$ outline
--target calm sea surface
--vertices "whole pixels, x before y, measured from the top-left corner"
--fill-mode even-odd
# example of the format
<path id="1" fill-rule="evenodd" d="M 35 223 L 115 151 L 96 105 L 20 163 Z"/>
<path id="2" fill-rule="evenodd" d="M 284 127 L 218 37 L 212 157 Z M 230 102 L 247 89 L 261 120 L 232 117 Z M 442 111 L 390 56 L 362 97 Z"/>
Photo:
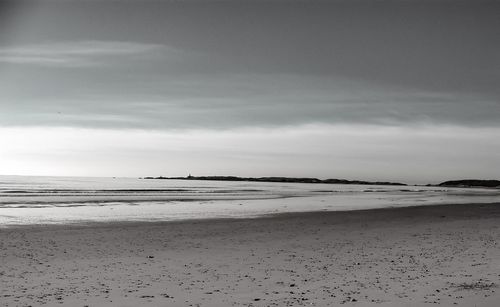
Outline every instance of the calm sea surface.
<path id="1" fill-rule="evenodd" d="M 147 221 L 192 219 L 222 217 L 251 217 L 284 212 L 352 210 L 360 209 L 422 205 L 470 203 L 485 203 L 500 202 L 500 189 L 464 189 L 460 188 L 348 185 L 321 184 L 272 183 L 211 181 L 163 180 L 148 180 L 128 178 L 37 177 L 11 176 L 0 176 L 0 227 L 30 224 L 78 223 L 106 221 Z"/>

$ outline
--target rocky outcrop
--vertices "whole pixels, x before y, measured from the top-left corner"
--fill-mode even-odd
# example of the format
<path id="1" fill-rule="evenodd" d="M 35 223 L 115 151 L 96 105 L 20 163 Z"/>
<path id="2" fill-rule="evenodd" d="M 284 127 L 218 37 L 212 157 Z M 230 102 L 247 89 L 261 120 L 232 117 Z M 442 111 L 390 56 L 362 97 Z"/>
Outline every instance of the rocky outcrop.
<path id="1" fill-rule="evenodd" d="M 464 180 L 460 180 L 446 181 L 439 184 L 438 186 L 455 187 L 495 187 L 500 188 L 500 181 L 498 180 L 486 180 L 470 179 L 466 179 Z"/>

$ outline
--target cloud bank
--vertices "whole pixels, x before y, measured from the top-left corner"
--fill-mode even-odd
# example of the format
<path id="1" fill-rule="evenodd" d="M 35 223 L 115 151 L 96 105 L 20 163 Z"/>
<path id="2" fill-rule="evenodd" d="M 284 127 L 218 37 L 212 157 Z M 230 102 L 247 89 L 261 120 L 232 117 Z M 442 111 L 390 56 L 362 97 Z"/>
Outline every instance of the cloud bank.
<path id="1" fill-rule="evenodd" d="M 148 44 L 133 42 L 103 41 L 77 41 L 75 42 L 60 42 L 0 48 L 0 62 L 15 64 L 22 64 L 61 67 L 83 67 L 103 64 L 102 61 L 110 57 L 114 57 L 147 56 L 167 48 L 165 46 L 157 44 Z"/>

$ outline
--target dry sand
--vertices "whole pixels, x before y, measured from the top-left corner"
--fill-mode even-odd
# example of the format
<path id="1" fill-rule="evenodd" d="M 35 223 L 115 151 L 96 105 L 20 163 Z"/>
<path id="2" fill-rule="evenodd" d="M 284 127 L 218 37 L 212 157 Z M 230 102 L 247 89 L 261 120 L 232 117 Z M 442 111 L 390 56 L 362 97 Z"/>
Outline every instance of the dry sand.
<path id="1" fill-rule="evenodd" d="M 176 222 L 95 224 L 82 226 L 38 226 L 0 229 L 0 306 L 295 306 L 500 306 L 500 205 L 455 205 L 346 212 L 322 212 L 284 215 L 255 219 L 208 220 Z"/>

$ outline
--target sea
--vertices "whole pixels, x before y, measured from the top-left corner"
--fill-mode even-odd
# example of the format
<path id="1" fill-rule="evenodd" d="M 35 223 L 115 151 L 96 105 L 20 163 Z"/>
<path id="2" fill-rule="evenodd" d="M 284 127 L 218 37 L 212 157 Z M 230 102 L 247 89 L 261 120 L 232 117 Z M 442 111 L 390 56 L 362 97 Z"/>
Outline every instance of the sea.
<path id="1" fill-rule="evenodd" d="M 67 224 L 81 224 L 102 222 L 151 221 L 168 221 L 215 218 L 251 218 L 281 213 L 316 211 L 332 211 L 428 205 L 472 203 L 476 204 L 493 203 L 500 203 L 500 189 L 476 188 L 460 188 L 416 186 L 359 185 L 288 183 L 246 182 L 120 178 L 60 177 L 0 176 L 0 227 L 10 227 L 24 225 Z"/>

